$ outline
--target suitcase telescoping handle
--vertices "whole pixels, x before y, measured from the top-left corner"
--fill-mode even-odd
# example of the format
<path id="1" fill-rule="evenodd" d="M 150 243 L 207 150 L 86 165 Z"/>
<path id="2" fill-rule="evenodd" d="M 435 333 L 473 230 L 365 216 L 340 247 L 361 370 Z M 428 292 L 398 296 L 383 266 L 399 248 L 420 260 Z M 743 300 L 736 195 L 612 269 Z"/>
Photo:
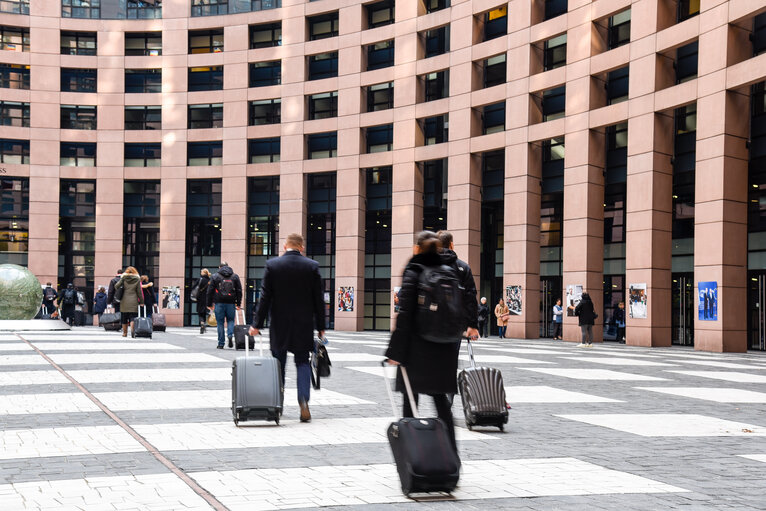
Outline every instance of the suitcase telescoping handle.
<path id="1" fill-rule="evenodd" d="M 159 308 L 157 304 L 155 304 L 157 303 L 153 304 L 153 312 L 155 313 L 159 313 Z"/>
<path id="2" fill-rule="evenodd" d="M 146 317 L 147 315 L 146 310 L 146 306 L 144 305 L 139 305 L 138 308 L 138 316 L 141 317 Z M 143 311 L 143 316 L 142 313 L 142 309 Z"/>
<path id="3" fill-rule="evenodd" d="M 402 365 L 398 365 L 402 373 L 403 380 L 405 385 L 411 408 L 413 412 L 413 417 L 418 418 L 419 414 L 417 406 L 408 376 L 406 368 Z M 395 418 L 399 416 L 397 412 L 392 389 L 386 376 L 386 367 L 390 366 L 386 360 L 380 362 L 383 369 L 382 373 L 387 391 L 392 407 L 392 411 Z"/>
<path id="4" fill-rule="evenodd" d="M 470 366 L 475 369 L 476 365 L 474 357 L 473 350 L 470 337 L 468 337 L 467 339 L 466 337 L 467 345 L 467 350 L 469 357 Z"/>

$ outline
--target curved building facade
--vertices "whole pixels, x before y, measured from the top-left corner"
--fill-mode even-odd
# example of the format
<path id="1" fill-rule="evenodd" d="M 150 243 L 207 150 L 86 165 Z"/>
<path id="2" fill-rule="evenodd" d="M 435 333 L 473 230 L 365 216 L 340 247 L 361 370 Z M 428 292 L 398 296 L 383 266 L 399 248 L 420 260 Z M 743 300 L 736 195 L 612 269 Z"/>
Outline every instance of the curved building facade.
<path id="1" fill-rule="evenodd" d="M 0 0 L 0 178 L 2 185 L 0 260 L 27 265 L 43 282 L 74 283 L 89 297 L 120 268 L 132 264 L 154 281 L 170 325 L 196 324 L 195 306 L 186 298 L 200 270 L 227 261 L 246 282 L 248 314 L 252 314 L 266 258 L 277 255 L 287 233 L 298 231 L 307 236 L 307 254 L 321 262 L 330 327 L 347 330 L 389 329 L 395 312 L 395 292 L 416 231 L 450 229 L 458 255 L 472 265 L 481 294 L 493 305 L 503 296 L 512 303 L 509 337 L 552 336 L 552 307 L 557 299 L 576 300 L 586 290 L 597 305 L 596 339 L 614 340 L 618 335 L 619 302 L 626 302 L 626 343 L 647 346 L 689 345 L 712 351 L 766 350 L 766 8 L 766 1 L 726 0 L 473 0 Z M 564 317 L 564 339 L 579 340 L 576 317 Z"/>

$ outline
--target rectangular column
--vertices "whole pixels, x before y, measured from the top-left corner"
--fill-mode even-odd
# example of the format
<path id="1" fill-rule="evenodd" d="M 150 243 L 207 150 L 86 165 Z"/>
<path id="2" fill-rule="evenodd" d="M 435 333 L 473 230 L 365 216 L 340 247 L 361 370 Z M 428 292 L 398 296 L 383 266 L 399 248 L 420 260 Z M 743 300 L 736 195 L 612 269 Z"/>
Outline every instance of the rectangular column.
<path id="1" fill-rule="evenodd" d="M 468 153 L 450 156 L 448 160 L 448 198 L 447 219 L 448 230 L 453 234 L 455 251 L 459 258 L 467 262 L 471 268 L 478 290 L 479 288 L 481 264 L 481 164 Z"/>
<path id="2" fill-rule="evenodd" d="M 334 302 L 336 308 L 335 319 L 335 330 L 356 331 L 364 329 L 364 276 L 365 244 L 365 185 L 364 174 L 356 167 L 337 170 L 336 225 L 336 260 Z M 348 286 L 354 287 L 354 311 L 337 311 L 337 288 Z M 357 160 L 356 156 L 348 160 Z"/>
<path id="3" fill-rule="evenodd" d="M 242 281 L 242 285 L 246 286 L 247 274 L 248 227 L 247 178 L 244 174 L 245 170 L 245 165 L 224 165 L 225 174 L 222 180 L 222 205 L 221 260 L 227 262 Z M 227 175 L 231 173 L 243 175 Z"/>

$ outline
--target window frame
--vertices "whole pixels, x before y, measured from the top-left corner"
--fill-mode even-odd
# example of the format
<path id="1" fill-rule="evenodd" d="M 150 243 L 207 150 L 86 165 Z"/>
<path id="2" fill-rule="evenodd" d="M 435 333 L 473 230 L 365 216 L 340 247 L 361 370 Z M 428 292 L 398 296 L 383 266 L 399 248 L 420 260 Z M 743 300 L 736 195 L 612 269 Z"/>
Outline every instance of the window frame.
<path id="1" fill-rule="evenodd" d="M 507 35 L 508 15 L 508 4 L 504 4 L 484 13 L 483 18 L 483 41 L 487 41 Z"/>
<path id="2" fill-rule="evenodd" d="M 187 104 L 187 129 L 198 129 L 223 128 L 223 118 L 224 112 L 223 103 L 207 103 L 203 104 Z M 207 113 L 204 119 L 193 119 L 193 112 Z"/>
<path id="3" fill-rule="evenodd" d="M 390 109 L 394 107 L 394 81 L 384 82 L 377 84 L 372 84 L 366 87 L 365 86 L 366 94 L 367 112 L 372 112 Z M 376 101 L 378 94 L 382 91 L 386 91 L 386 95 L 387 97 L 385 102 Z M 379 108 L 380 105 L 386 105 L 383 108 Z"/>
<path id="4" fill-rule="evenodd" d="M 70 105 L 60 104 L 60 129 L 97 130 L 97 106 L 93 105 Z M 86 116 L 92 114 L 91 119 L 80 119 L 81 114 Z M 73 121 L 70 114 L 74 114 L 75 118 Z M 65 119 L 68 119 L 68 124 L 65 126 Z"/>
<path id="5" fill-rule="evenodd" d="M 125 32 L 125 56 L 162 56 L 162 34 L 161 30 L 156 32 Z M 143 40 L 143 47 L 128 48 L 128 40 L 139 41 Z M 159 39 L 159 48 L 153 48 L 149 45 L 151 40 L 156 40 Z"/>
<path id="6" fill-rule="evenodd" d="M 482 126 L 482 135 L 485 135 L 505 131 L 506 117 L 506 101 L 503 101 L 495 103 L 482 106 L 480 113 Z M 494 121 L 502 116 L 502 124 Z M 496 122 L 494 124 L 488 124 L 489 122 Z"/>
<path id="7" fill-rule="evenodd" d="M 507 83 L 507 53 L 502 53 L 487 58 L 482 61 L 483 73 L 483 87 L 484 89 L 500 85 Z M 490 62 L 501 57 L 502 57 L 502 61 L 498 60 L 495 64 Z M 499 67 L 502 67 L 502 81 L 500 77 Z M 495 73 L 499 76 L 494 77 Z"/>
<path id="8" fill-rule="evenodd" d="M 26 102 L 22 102 L 2 100 L 0 103 L 0 126 L 25 127 L 30 127 L 30 103 Z M 12 110 L 19 110 L 19 115 L 12 115 Z M 19 122 L 14 122 L 17 118 Z"/>
<path id="9" fill-rule="evenodd" d="M 613 70 L 607 73 L 607 80 L 605 85 L 607 93 L 607 105 L 613 105 L 628 100 L 629 94 L 629 65 Z M 624 92 L 624 94 L 620 94 L 618 93 Z"/>
<path id="10" fill-rule="evenodd" d="M 698 74 L 699 56 L 699 41 L 695 39 L 695 41 L 677 48 L 676 51 L 676 57 L 674 62 L 674 66 L 676 73 L 676 84 L 680 84 L 697 78 Z M 682 69 L 687 66 L 688 65 L 688 72 L 682 73 Z M 691 63 L 686 64 L 692 60 L 694 61 L 693 66 Z"/>
<path id="11" fill-rule="evenodd" d="M 61 0 L 61 17 L 64 18 L 87 19 L 100 19 L 101 8 L 101 4 L 100 0 L 88 0 L 88 5 L 82 5 L 80 0 Z"/>
<path id="12" fill-rule="evenodd" d="M 60 92 L 94 93 L 98 92 L 98 68 L 68 68 L 60 67 L 61 83 Z M 65 75 L 70 77 L 68 84 L 65 89 Z M 74 78 L 74 90 L 72 87 L 72 81 Z M 92 82 L 92 88 L 89 86 Z"/>
<path id="13" fill-rule="evenodd" d="M 366 48 L 366 54 L 367 60 L 366 71 L 370 71 L 384 68 L 394 66 L 395 62 L 395 39 L 388 39 L 390 40 L 381 41 L 367 45 Z"/>
<path id="14" fill-rule="evenodd" d="M 222 141 L 197 141 L 193 142 L 187 141 L 187 166 L 217 166 L 222 165 L 223 148 Z M 192 149 L 205 149 L 204 154 L 200 151 L 198 156 L 194 159 Z M 193 159 L 200 160 L 205 159 L 207 163 L 192 162 Z"/>
<path id="15" fill-rule="evenodd" d="M 276 99 L 258 100 L 253 100 L 248 102 L 248 125 L 251 126 L 277 124 L 281 124 L 281 98 L 274 98 Z M 264 116 L 257 116 L 256 113 L 255 108 L 259 106 L 265 106 L 269 106 L 271 111 L 267 111 Z M 256 119 L 264 118 L 266 122 L 256 122 Z"/>
<path id="16" fill-rule="evenodd" d="M 153 6 L 137 0 L 127 0 L 126 9 L 126 19 L 162 19 L 162 0 L 156 0 Z M 149 14 L 147 15 L 140 15 L 142 14 Z"/>
<path id="17" fill-rule="evenodd" d="M 333 131 L 329 132 L 325 132 L 306 134 L 307 160 L 317 159 L 332 158 L 337 157 L 337 131 Z M 312 151 L 312 145 L 317 143 L 318 147 Z M 326 151 L 327 155 L 323 155 Z"/>
<path id="18" fill-rule="evenodd" d="M 157 167 L 161 166 L 161 143 L 158 142 L 154 143 L 124 143 L 124 167 Z M 132 154 L 134 149 L 137 150 L 135 154 Z M 133 164 L 141 161 L 142 164 Z M 132 157 L 129 159 L 129 153 Z"/>
<path id="19" fill-rule="evenodd" d="M 30 65 L 14 64 L 0 63 L 0 88 L 4 88 L 18 90 L 30 90 Z M 13 84 L 21 85 L 17 87 L 9 86 Z"/>
<path id="20" fill-rule="evenodd" d="M 196 54 L 219 53 L 224 51 L 224 28 L 212 28 L 214 29 L 192 30 L 188 30 L 188 55 Z"/>
<path id="21" fill-rule="evenodd" d="M 97 143 L 82 142 L 60 141 L 60 166 L 81 167 L 97 167 Z M 65 163 L 65 158 L 72 160 L 74 164 Z M 67 151 L 67 155 L 65 155 L 65 147 L 72 151 Z M 92 158 L 89 157 L 92 153 Z M 69 155 L 70 152 L 74 154 Z"/>
<path id="22" fill-rule="evenodd" d="M 395 0 L 382 0 L 364 5 L 367 23 L 367 29 L 377 28 L 395 23 Z M 372 20 L 374 19 L 378 13 L 381 13 L 388 10 L 388 17 L 385 19 L 381 19 L 377 21 Z"/>
<path id="23" fill-rule="evenodd" d="M 308 116 L 308 120 L 313 120 L 331 118 L 337 117 L 338 109 L 338 91 L 331 91 L 329 92 L 319 93 L 306 96 L 308 108 L 307 107 Z M 328 103 L 327 107 L 322 109 L 317 109 L 317 102 L 325 103 L 324 102 Z"/>
<path id="24" fill-rule="evenodd" d="M 339 15 L 338 11 L 333 11 L 313 16 L 306 17 L 307 29 L 307 40 L 311 41 L 335 37 L 339 36 Z M 329 29 L 324 32 L 315 33 L 315 29 L 317 26 L 329 22 Z"/>
<path id="25" fill-rule="evenodd" d="M 450 24 L 446 24 L 435 28 L 422 31 L 424 43 L 424 58 L 429 58 L 447 53 L 450 51 L 449 43 L 450 39 Z"/>
<path id="26" fill-rule="evenodd" d="M 393 124 L 387 124 L 383 125 L 364 127 L 365 153 L 369 154 L 383 152 L 388 152 L 393 150 L 393 143 L 394 139 L 393 130 Z M 382 139 L 379 143 L 373 143 L 372 138 L 377 138 L 378 136 Z"/>
<path id="27" fill-rule="evenodd" d="M 545 90 L 542 94 L 542 106 L 543 122 L 546 122 L 562 118 L 566 116 L 566 85 L 562 85 L 560 86 Z M 555 109 L 560 101 L 562 104 L 562 109 Z M 554 110 L 549 109 L 554 108 Z"/>
<path id="28" fill-rule="evenodd" d="M 28 140 L 5 138 L 0 138 L 0 163 L 5 164 L 29 164 L 30 153 Z M 19 161 L 15 161 L 15 158 L 10 158 L 19 156 Z M 19 151 L 14 150 L 18 145 Z"/>
<path id="29" fill-rule="evenodd" d="M 280 20 L 279 22 L 256 24 L 249 25 L 249 48 L 251 49 L 272 47 L 281 46 L 282 44 L 282 24 Z M 266 32 L 271 31 L 271 38 L 266 42 L 256 42 L 253 38 L 255 33 L 262 32 Z M 267 27 L 266 29 L 256 30 L 257 27 Z M 278 37 L 275 39 L 277 32 L 278 30 Z"/>
<path id="30" fill-rule="evenodd" d="M 564 14 L 568 12 L 568 0 L 545 0 L 544 13 L 544 20 L 549 20 Z"/>
<path id="31" fill-rule="evenodd" d="M 446 113 L 420 119 L 421 128 L 423 135 L 423 145 L 426 146 L 435 145 L 448 142 L 449 140 L 449 113 Z"/>
<path id="32" fill-rule="evenodd" d="M 609 17 L 608 26 L 607 49 L 611 50 L 630 43 L 632 12 L 631 7 Z M 615 24 L 616 19 L 627 12 L 628 18 Z M 627 34 L 624 33 L 627 26 Z"/>
<path id="33" fill-rule="evenodd" d="M 270 61 L 254 62 L 248 64 L 248 85 L 250 88 L 265 87 L 281 84 L 281 60 L 274 60 Z M 260 71 L 266 75 L 256 80 L 254 76 L 259 69 L 266 71 Z"/>
<path id="34" fill-rule="evenodd" d="M 248 139 L 248 164 L 253 164 L 272 163 L 279 162 L 281 157 L 281 141 L 280 137 L 270 137 L 264 138 Z M 255 150 L 259 146 L 268 147 L 268 152 L 260 152 L 256 153 Z"/>
<path id="35" fill-rule="evenodd" d="M 191 17 L 202 17 L 209 16 L 224 15 L 229 13 L 228 4 L 229 0 L 192 0 L 191 5 Z"/>
<path id="36" fill-rule="evenodd" d="M 125 83 L 125 94 L 144 93 L 162 93 L 162 68 L 142 68 L 138 69 L 124 69 Z M 138 83 L 133 83 L 129 84 L 129 77 L 133 77 L 131 81 L 134 81 L 139 78 Z M 160 81 L 157 83 L 157 77 Z M 142 90 L 135 90 L 139 88 Z"/>
<path id="37" fill-rule="evenodd" d="M 428 14 L 442 10 L 450 7 L 450 0 L 423 0 L 426 13 Z"/>
<path id="38" fill-rule="evenodd" d="M 424 94 L 424 102 L 435 101 L 449 97 L 449 69 L 445 69 L 429 73 L 423 74 Z"/>
<path id="39" fill-rule="evenodd" d="M 217 66 L 192 66 L 188 68 L 187 77 L 187 91 L 190 92 L 218 90 L 223 90 L 224 70 L 224 65 Z M 205 77 L 205 80 L 196 80 L 192 81 L 192 77 L 198 78 Z"/>
<path id="40" fill-rule="evenodd" d="M 97 55 L 98 39 L 97 32 L 81 31 L 70 31 L 60 30 L 60 54 L 65 55 L 83 55 L 92 56 Z M 69 41 L 69 46 L 65 45 L 65 41 Z M 70 45 L 74 42 L 74 47 Z"/>
<path id="41" fill-rule="evenodd" d="M 0 50 L 7 51 L 11 51 L 30 52 L 30 29 L 27 27 L 23 27 L 7 25 L 0 25 Z M 11 36 L 16 36 L 19 38 L 19 42 L 13 42 L 6 40 L 11 38 Z M 16 49 L 18 45 L 21 49 Z"/>
<path id="42" fill-rule="evenodd" d="M 160 105 L 126 105 L 124 108 L 124 127 L 125 131 L 162 130 L 162 110 Z M 127 111 L 139 111 L 143 112 L 142 121 L 128 120 Z M 159 120 L 157 121 L 148 120 L 149 114 L 154 114 L 159 113 Z M 153 124 L 159 122 L 159 127 L 147 127 L 151 124 Z M 143 126 L 139 128 L 133 126 L 139 125 Z"/>
<path id="43" fill-rule="evenodd" d="M 9 6 L 15 6 L 15 8 L 5 9 L 0 9 L 0 12 L 5 13 L 27 15 L 29 14 L 29 0 L 4 0 L 0 5 L 0 7 Z"/>
<path id="44" fill-rule="evenodd" d="M 567 34 L 564 33 L 544 41 L 543 58 L 543 71 L 549 71 L 566 65 L 567 55 Z M 551 46 L 552 43 L 559 43 L 554 46 Z"/>
<path id="45" fill-rule="evenodd" d="M 307 81 L 311 81 L 337 77 L 338 75 L 338 51 L 328 52 L 307 56 L 308 70 Z M 326 61 L 330 62 L 328 63 L 329 70 L 313 70 L 314 67 L 321 68 L 320 62 L 321 63 Z"/>

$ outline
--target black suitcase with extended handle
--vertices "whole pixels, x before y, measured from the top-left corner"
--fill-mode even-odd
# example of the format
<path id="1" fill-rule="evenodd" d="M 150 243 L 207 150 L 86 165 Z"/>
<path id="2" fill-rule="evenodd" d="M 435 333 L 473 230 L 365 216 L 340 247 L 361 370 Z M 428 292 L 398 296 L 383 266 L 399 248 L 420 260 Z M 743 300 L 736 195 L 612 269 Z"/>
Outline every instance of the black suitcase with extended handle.
<path id="1" fill-rule="evenodd" d="M 246 339 L 250 350 L 255 350 L 255 344 L 254 337 L 249 335 L 249 331 L 250 325 L 246 324 L 244 310 L 238 309 L 240 310 L 235 310 L 235 315 L 234 338 L 236 350 L 245 350 Z M 241 313 L 242 324 L 238 324 L 237 321 Z"/>

